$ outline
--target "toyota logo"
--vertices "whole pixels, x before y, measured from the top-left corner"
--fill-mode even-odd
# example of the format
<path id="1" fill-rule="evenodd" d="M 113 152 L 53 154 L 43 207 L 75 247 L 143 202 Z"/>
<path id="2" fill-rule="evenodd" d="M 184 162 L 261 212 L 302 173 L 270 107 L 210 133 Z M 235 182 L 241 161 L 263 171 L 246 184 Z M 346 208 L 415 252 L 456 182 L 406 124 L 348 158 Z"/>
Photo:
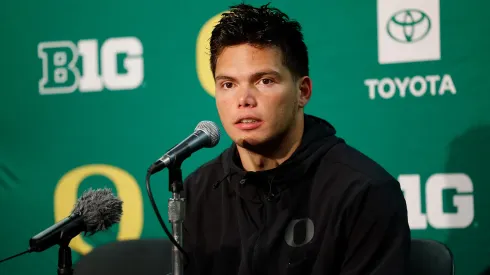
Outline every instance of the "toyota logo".
<path id="1" fill-rule="evenodd" d="M 390 37 L 396 41 L 403 43 L 411 43 L 419 41 L 426 37 L 429 32 L 431 27 L 431 23 L 430 19 L 427 14 L 420 10 L 414 9 L 408 9 L 399 11 L 392 15 L 388 21 L 386 26 L 387 32 Z"/>

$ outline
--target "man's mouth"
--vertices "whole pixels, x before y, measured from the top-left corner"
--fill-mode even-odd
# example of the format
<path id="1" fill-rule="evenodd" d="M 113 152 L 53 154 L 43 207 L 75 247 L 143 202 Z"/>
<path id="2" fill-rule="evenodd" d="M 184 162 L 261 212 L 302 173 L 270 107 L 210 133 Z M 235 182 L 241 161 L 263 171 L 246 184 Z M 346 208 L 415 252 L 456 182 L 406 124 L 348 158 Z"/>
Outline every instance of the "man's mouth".
<path id="1" fill-rule="evenodd" d="M 243 119 L 237 122 L 240 123 L 254 123 L 259 121 L 260 120 L 252 119 Z"/>

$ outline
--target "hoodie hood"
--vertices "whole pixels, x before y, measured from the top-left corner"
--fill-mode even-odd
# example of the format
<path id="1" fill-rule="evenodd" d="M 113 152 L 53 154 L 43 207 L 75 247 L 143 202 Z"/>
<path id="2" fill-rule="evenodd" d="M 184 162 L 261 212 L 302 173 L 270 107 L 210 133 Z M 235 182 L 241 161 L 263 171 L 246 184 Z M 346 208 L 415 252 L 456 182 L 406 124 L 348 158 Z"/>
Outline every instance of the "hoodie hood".
<path id="1" fill-rule="evenodd" d="M 235 143 L 222 154 L 222 166 L 225 176 L 222 181 L 227 179 L 236 193 L 243 194 L 243 188 L 237 189 L 246 185 L 255 185 L 255 188 L 263 190 L 273 195 L 276 192 L 280 192 L 288 187 L 292 184 L 300 181 L 308 171 L 319 163 L 319 159 L 323 157 L 328 150 L 338 143 L 343 143 L 343 140 L 335 136 L 336 132 L 335 128 L 329 123 L 323 119 L 311 115 L 305 114 L 305 127 L 300 145 L 298 147 L 291 157 L 276 168 L 263 171 L 247 171 L 243 169 Z M 221 183 L 219 182 L 215 186 L 215 188 Z"/>

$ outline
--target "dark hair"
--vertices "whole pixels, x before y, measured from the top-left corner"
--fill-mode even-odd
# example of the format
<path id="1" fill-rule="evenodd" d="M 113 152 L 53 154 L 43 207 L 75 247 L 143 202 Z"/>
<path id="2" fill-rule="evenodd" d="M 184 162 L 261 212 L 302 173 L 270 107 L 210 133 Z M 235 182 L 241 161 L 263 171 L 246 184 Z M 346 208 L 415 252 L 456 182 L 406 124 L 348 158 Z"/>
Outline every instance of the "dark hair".
<path id="1" fill-rule="evenodd" d="M 269 3 L 258 8 L 243 3 L 230 7 L 230 11 L 223 14 L 219 22 L 213 29 L 210 41 L 210 45 L 211 57 L 210 56 L 211 69 L 214 77 L 217 59 L 222 50 L 226 47 L 242 44 L 248 44 L 259 47 L 270 46 L 278 47 L 282 51 L 283 63 L 291 72 L 294 78 L 309 75 L 307 47 L 304 42 L 300 24 L 294 20 L 290 20 L 288 16 L 276 8 L 269 7 Z"/>

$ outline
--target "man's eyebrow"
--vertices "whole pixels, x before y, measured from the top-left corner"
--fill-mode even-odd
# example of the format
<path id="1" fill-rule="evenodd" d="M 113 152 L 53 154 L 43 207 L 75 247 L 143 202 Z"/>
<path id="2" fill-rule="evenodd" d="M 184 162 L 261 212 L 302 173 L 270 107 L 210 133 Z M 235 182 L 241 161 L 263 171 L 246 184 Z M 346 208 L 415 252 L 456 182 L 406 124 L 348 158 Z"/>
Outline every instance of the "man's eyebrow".
<path id="1" fill-rule="evenodd" d="M 261 71 L 254 73 L 251 77 L 252 79 L 256 79 L 261 77 L 265 75 L 272 75 L 280 79 L 281 75 L 278 71 L 274 70 L 267 70 L 265 71 Z"/>
<path id="2" fill-rule="evenodd" d="M 218 80 L 230 80 L 232 81 L 236 79 L 230 76 L 222 75 L 217 75 L 215 78 L 216 82 Z"/>
<path id="3" fill-rule="evenodd" d="M 277 71 L 273 70 L 268 70 L 264 71 L 260 71 L 255 73 L 250 76 L 251 79 L 256 79 L 261 77 L 265 75 L 272 75 L 278 78 L 281 78 L 281 74 Z M 216 82 L 218 80 L 229 80 L 231 81 L 236 80 L 235 78 L 230 76 L 224 75 L 217 75 L 215 78 Z"/>

